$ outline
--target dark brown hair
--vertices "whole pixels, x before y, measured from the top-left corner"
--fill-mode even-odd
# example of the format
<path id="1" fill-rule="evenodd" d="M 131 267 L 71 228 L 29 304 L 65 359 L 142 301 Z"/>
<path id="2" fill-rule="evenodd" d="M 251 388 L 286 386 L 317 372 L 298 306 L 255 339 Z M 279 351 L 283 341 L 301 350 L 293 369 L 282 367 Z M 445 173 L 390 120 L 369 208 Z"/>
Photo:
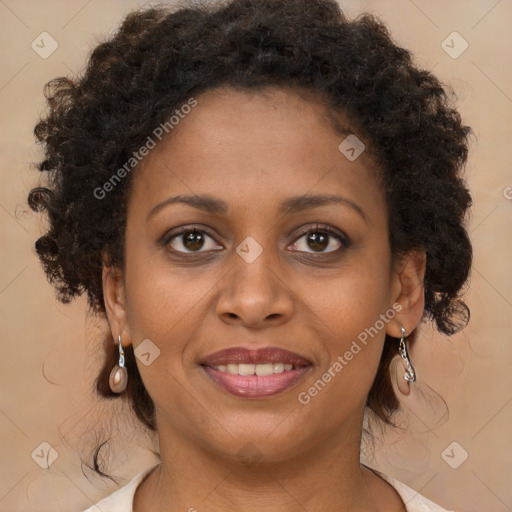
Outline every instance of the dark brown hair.
<path id="1" fill-rule="evenodd" d="M 470 128 L 461 124 L 460 114 L 452 107 L 444 87 L 433 74 L 414 65 L 409 51 L 394 44 L 384 23 L 369 13 L 349 21 L 334 0 L 234 0 L 185 6 L 179 9 L 153 8 L 129 13 L 116 34 L 93 50 L 84 74 L 74 79 L 61 77 L 46 84 L 49 113 L 34 127 L 37 140 L 44 145 L 45 157 L 38 167 L 47 178 L 45 185 L 31 190 L 28 203 L 35 210 L 47 213 L 49 230 L 37 240 L 35 248 L 50 281 L 64 303 L 85 292 L 92 310 L 103 314 L 102 265 L 104 255 L 110 264 L 124 267 L 124 235 L 128 195 L 135 170 L 109 193 L 109 200 L 101 200 L 94 194 L 144 143 L 153 130 L 191 97 L 223 85 L 249 90 L 270 86 L 300 87 L 327 99 L 329 109 L 346 113 L 367 142 L 379 166 L 389 212 L 390 245 L 394 258 L 416 249 L 426 250 L 425 314 L 444 334 L 452 334 L 469 321 L 469 310 L 459 298 L 471 267 L 472 249 L 463 221 L 472 200 L 460 173 L 467 159 Z M 367 406 L 386 423 L 399 405 L 391 387 L 388 364 L 396 351 L 396 340 L 387 339 L 375 382 L 369 394 Z M 155 429 L 154 405 L 141 380 L 131 346 L 126 351 L 130 385 L 122 398 L 129 400 L 139 419 L 150 429 Z M 116 360 L 115 345 L 110 338 L 105 344 L 106 362 L 96 384 L 101 396 L 114 397 L 108 386 L 108 375 Z"/>

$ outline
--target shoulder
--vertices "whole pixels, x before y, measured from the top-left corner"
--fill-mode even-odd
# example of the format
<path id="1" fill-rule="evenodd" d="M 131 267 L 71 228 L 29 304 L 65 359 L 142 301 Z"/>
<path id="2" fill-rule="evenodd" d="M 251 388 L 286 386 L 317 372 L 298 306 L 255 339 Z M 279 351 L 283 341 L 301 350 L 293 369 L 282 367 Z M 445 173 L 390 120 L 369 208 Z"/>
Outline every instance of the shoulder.
<path id="1" fill-rule="evenodd" d="M 429 500 L 410 487 L 392 477 L 371 468 L 369 468 L 375 473 L 391 485 L 395 489 L 402 499 L 406 506 L 408 512 L 453 512 L 455 511 L 450 511 L 440 506 Z"/>
<path id="2" fill-rule="evenodd" d="M 138 487 L 144 479 L 156 466 L 156 464 L 140 472 L 129 482 L 124 486 L 120 488 L 91 507 L 90 507 L 83 512 L 132 512 L 133 508 L 133 501 L 135 493 Z"/>

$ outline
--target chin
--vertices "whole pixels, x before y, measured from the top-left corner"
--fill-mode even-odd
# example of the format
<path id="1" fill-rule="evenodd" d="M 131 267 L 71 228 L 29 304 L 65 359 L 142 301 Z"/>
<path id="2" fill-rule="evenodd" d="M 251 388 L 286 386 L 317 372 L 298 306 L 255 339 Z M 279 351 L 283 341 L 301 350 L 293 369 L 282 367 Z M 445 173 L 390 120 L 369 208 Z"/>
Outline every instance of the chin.
<path id="1" fill-rule="evenodd" d="M 231 424 L 226 430 L 216 431 L 219 435 L 212 438 L 210 430 L 201 444 L 216 455 L 231 461 L 239 461 L 247 465 L 258 463 L 279 463 L 294 459 L 299 455 L 313 448 L 314 440 L 318 440 L 323 433 L 319 432 L 315 435 L 307 432 L 304 422 L 297 422 L 293 425 L 286 424 L 281 416 L 278 421 L 267 417 L 258 423 L 253 417 L 251 421 L 245 421 L 239 422 L 235 425 Z"/>

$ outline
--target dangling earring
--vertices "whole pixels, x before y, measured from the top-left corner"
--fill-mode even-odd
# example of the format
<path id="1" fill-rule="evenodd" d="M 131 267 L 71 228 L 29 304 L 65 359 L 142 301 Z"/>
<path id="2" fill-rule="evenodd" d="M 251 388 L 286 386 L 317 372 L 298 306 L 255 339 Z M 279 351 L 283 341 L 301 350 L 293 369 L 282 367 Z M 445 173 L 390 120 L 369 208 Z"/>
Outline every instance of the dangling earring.
<path id="1" fill-rule="evenodd" d="M 121 342 L 121 338 L 120 334 L 118 338 L 119 352 L 119 362 L 115 365 L 110 374 L 109 380 L 109 384 L 112 391 L 117 394 L 124 392 L 127 386 L 128 379 L 128 375 L 127 370 L 125 367 L 124 353 L 123 348 Z"/>
<path id="2" fill-rule="evenodd" d="M 416 378 L 416 374 L 409 357 L 407 349 L 407 338 L 405 337 L 406 331 L 402 325 L 401 327 L 401 338 L 399 344 L 399 351 L 400 355 L 405 362 L 406 366 L 406 371 L 404 375 L 404 379 L 408 382 L 415 382 Z"/>

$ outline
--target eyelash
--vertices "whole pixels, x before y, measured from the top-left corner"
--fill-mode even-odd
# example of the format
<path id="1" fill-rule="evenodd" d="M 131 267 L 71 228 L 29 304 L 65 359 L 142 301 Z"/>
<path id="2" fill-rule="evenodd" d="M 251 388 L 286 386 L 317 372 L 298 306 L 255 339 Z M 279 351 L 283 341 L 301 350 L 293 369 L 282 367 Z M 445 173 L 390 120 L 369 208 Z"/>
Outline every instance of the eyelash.
<path id="1" fill-rule="evenodd" d="M 317 224 L 299 233 L 291 245 L 296 244 L 305 235 L 313 233 L 318 233 L 328 235 L 328 237 L 336 239 L 340 243 L 341 247 L 332 251 L 322 252 L 317 252 L 293 251 L 315 256 L 320 255 L 331 255 L 336 254 L 343 250 L 348 248 L 351 244 L 350 239 L 344 234 L 327 225 Z M 198 233 L 209 237 L 214 240 L 215 239 L 209 232 L 199 225 L 190 225 L 181 228 L 169 235 L 165 235 L 161 243 L 164 247 L 168 247 L 171 242 L 175 239 L 186 234 L 193 233 Z M 176 251 L 174 248 L 169 250 L 180 255 L 204 254 L 215 252 L 219 249 L 207 251 Z"/>

